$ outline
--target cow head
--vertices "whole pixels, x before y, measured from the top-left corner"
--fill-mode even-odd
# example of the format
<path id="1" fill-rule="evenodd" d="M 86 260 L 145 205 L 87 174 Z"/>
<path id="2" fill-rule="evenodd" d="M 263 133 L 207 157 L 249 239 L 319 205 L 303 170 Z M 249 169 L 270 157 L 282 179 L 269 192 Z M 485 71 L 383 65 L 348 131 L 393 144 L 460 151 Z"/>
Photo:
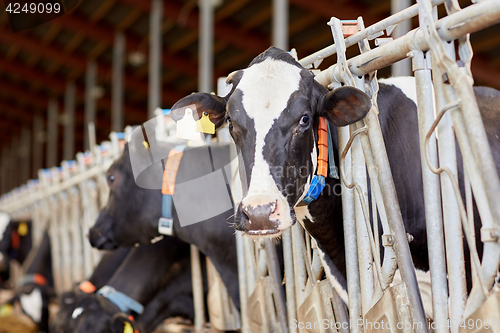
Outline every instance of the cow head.
<path id="1" fill-rule="evenodd" d="M 158 190 L 145 189 L 138 186 L 134 180 L 130 158 L 129 148 L 126 146 L 122 156 L 114 162 L 107 172 L 107 180 L 110 191 L 107 205 L 102 209 L 95 224 L 89 231 L 89 239 L 92 246 L 101 249 L 114 249 L 120 246 L 132 246 L 137 243 L 148 244 L 150 240 L 158 236 L 157 227 L 150 222 L 157 221 L 161 214 L 161 192 Z"/>
<path id="2" fill-rule="evenodd" d="M 330 91 L 315 81 L 313 74 L 306 70 L 287 53 L 276 48 L 270 48 L 252 61 L 248 68 L 232 73 L 228 78 L 228 82 L 233 84 L 231 92 L 223 98 L 208 94 L 198 93 L 183 98 L 172 107 L 174 120 L 180 119 L 184 114 L 184 107 L 195 105 L 199 118 L 205 111 L 216 126 L 220 126 L 225 119 L 229 124 L 230 132 L 238 148 L 241 180 L 243 185 L 244 196 L 235 216 L 236 228 L 245 231 L 247 235 L 259 237 L 266 236 L 275 237 L 296 222 L 294 207 L 305 195 L 316 169 L 317 163 L 317 139 L 318 117 L 325 117 L 332 125 L 343 126 L 353 123 L 363 118 L 371 107 L 371 102 L 367 95 L 358 89 L 346 86 Z"/>

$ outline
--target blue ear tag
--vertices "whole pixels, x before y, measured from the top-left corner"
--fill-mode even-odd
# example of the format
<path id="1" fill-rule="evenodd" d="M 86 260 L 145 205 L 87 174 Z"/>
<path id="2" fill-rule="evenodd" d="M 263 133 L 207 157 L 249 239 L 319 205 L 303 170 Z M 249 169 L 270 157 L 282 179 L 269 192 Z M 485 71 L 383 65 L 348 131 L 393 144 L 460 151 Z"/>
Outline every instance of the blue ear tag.
<path id="1" fill-rule="evenodd" d="M 311 184 L 305 197 L 303 200 L 306 204 L 310 204 L 313 201 L 317 199 L 325 187 L 325 179 L 323 176 L 319 175 L 315 175 L 312 180 Z"/>

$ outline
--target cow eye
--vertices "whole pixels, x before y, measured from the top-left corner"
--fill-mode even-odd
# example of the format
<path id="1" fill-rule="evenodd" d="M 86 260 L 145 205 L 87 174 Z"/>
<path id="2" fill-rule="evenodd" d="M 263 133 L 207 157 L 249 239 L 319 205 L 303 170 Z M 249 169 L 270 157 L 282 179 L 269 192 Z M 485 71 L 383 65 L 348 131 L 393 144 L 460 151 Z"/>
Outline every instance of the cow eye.
<path id="1" fill-rule="evenodd" d="M 305 115 L 301 117 L 299 124 L 304 127 L 308 125 L 310 120 L 310 117 L 307 115 Z"/>
<path id="2" fill-rule="evenodd" d="M 226 116 L 225 121 L 228 123 L 229 127 L 232 127 L 232 121 L 230 117 L 228 116 Z"/>
<path id="3" fill-rule="evenodd" d="M 113 175 L 109 175 L 108 178 L 109 183 L 111 183 L 115 180 L 115 176 Z"/>

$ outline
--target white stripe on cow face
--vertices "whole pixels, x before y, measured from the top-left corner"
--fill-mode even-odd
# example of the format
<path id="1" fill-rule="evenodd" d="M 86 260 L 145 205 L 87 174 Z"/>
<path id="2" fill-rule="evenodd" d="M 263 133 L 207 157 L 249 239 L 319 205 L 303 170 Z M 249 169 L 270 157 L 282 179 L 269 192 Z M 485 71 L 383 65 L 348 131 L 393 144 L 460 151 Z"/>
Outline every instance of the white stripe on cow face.
<path id="1" fill-rule="evenodd" d="M 262 62 L 253 65 L 243 71 L 243 75 L 238 85 L 243 94 L 242 103 L 247 114 L 254 122 L 256 136 L 254 161 L 248 193 L 241 203 L 246 206 L 254 206 L 277 202 L 277 209 L 269 218 L 279 222 L 279 229 L 283 230 L 292 225 L 293 221 L 290 212 L 290 207 L 286 199 L 281 193 L 270 172 L 270 167 L 263 154 L 266 136 L 274 123 L 280 116 L 286 107 L 291 94 L 298 89 L 301 78 L 301 68 L 283 61 L 268 58 Z"/>

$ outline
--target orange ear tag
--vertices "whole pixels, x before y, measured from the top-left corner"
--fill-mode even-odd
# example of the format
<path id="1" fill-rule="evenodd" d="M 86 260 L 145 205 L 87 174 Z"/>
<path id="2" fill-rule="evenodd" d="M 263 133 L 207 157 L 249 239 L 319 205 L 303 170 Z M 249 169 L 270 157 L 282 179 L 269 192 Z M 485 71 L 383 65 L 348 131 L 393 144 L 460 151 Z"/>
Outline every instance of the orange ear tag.
<path id="1" fill-rule="evenodd" d="M 207 112 L 204 112 L 204 113 L 201 119 L 196 122 L 196 131 L 201 132 L 209 134 L 215 134 L 215 125 L 210 119 Z"/>
<path id="2" fill-rule="evenodd" d="M 200 141 L 202 138 L 200 133 L 196 131 L 196 122 L 193 117 L 193 110 L 186 107 L 184 117 L 176 123 L 177 131 L 177 138 L 183 139 Z"/>

